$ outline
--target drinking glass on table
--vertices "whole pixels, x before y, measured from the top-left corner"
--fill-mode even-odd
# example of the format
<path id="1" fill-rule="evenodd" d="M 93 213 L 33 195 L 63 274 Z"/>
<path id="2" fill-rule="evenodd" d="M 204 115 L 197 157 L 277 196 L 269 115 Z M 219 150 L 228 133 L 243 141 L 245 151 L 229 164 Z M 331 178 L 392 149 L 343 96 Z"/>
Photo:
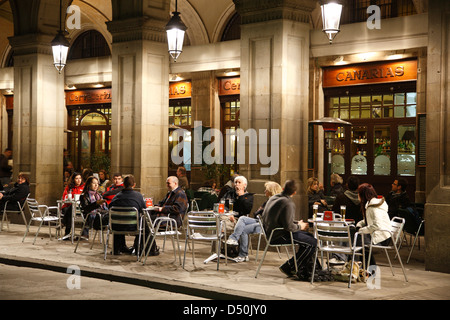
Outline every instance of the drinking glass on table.
<path id="1" fill-rule="evenodd" d="M 345 205 L 341 205 L 340 208 L 341 217 L 342 221 L 345 221 L 346 210 L 346 206 Z"/>
<path id="2" fill-rule="evenodd" d="M 229 210 L 232 214 L 233 210 L 233 201 L 231 198 L 229 201 Z"/>

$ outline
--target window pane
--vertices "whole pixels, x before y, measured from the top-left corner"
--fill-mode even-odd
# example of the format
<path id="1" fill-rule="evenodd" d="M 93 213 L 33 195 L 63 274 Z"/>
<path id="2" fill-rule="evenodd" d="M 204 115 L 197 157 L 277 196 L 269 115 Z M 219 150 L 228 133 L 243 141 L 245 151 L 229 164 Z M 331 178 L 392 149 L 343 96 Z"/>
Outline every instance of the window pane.
<path id="1" fill-rule="evenodd" d="M 337 97 L 332 97 L 334 98 L 330 98 L 330 104 L 331 108 L 338 108 L 339 106 L 339 98 Z"/>
<path id="2" fill-rule="evenodd" d="M 383 118 L 392 118 L 393 116 L 393 107 L 384 107 L 383 110 Z"/>
<path id="3" fill-rule="evenodd" d="M 409 105 L 411 106 L 406 106 L 406 117 L 416 117 L 416 105 Z"/>
<path id="4" fill-rule="evenodd" d="M 375 126 L 374 129 L 374 175 L 391 175 L 391 143 L 390 126 Z"/>
<path id="5" fill-rule="evenodd" d="M 362 108 L 361 111 L 361 118 L 366 119 L 370 118 L 371 116 L 371 108 L 369 107 L 365 108 Z"/>
<path id="6" fill-rule="evenodd" d="M 394 109 L 394 117 L 397 118 L 401 118 L 405 116 L 405 110 L 404 106 L 395 106 Z"/>
<path id="7" fill-rule="evenodd" d="M 402 125 L 398 127 L 398 138 L 399 136 L 398 145 L 398 153 L 397 157 L 398 175 L 403 176 L 415 176 L 415 144 L 416 146 L 415 134 L 416 126 L 410 126 Z"/>
<path id="8" fill-rule="evenodd" d="M 383 104 L 384 106 L 388 106 L 393 104 L 393 95 L 391 94 L 389 95 L 383 95 Z"/>
<path id="9" fill-rule="evenodd" d="M 406 103 L 409 104 L 416 104 L 417 93 L 415 92 L 411 92 L 413 93 L 407 93 L 406 95 L 407 99 Z"/>
<path id="10" fill-rule="evenodd" d="M 396 95 L 395 93 L 395 97 L 394 99 L 395 105 L 404 105 L 405 101 L 405 94 L 403 93 L 397 93 Z"/>
<path id="11" fill-rule="evenodd" d="M 367 152 L 367 127 L 363 126 L 359 127 L 352 127 L 351 140 L 351 148 L 350 153 L 351 151 L 351 174 L 360 175 L 367 175 L 367 158 L 366 160 Z"/>

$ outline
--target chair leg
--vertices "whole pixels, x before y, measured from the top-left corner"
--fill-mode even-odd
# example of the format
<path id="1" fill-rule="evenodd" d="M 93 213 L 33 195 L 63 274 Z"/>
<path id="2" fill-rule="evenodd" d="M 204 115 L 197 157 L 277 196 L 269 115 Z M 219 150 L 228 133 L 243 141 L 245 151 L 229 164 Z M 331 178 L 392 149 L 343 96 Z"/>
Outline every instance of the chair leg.
<path id="1" fill-rule="evenodd" d="M 389 255 L 387 249 L 384 249 L 386 255 L 390 266 L 391 271 L 393 276 L 395 275 L 393 269 L 391 261 L 389 257 Z"/>
<path id="2" fill-rule="evenodd" d="M 43 223 L 43 220 L 41 220 L 41 222 L 37 231 L 34 239 L 33 244 L 34 245 L 38 235 L 40 231 L 40 229 Z"/>
<path id="3" fill-rule="evenodd" d="M 396 253 L 398 257 L 398 259 L 400 263 L 404 276 L 405 280 L 405 282 L 409 282 L 408 281 L 404 267 L 400 256 L 397 248 L 395 244 L 394 245 L 394 246 Z"/>
<path id="4" fill-rule="evenodd" d="M 269 245 L 267 244 L 265 248 L 264 252 L 258 267 L 257 271 L 255 275 L 255 277 L 256 279 L 258 275 L 261 267 L 266 255 Z M 277 248 L 278 250 L 278 247 Z"/>
<path id="5" fill-rule="evenodd" d="M 314 257 L 314 262 L 313 269 L 311 277 L 311 284 L 313 284 L 315 272 L 317 258 L 318 256 L 318 252 L 319 248 L 317 247 L 316 246 L 316 251 Z"/>
<path id="6" fill-rule="evenodd" d="M 186 234 L 185 244 L 184 255 L 182 266 L 183 270 L 184 269 L 186 257 L 186 253 L 188 244 L 188 238 Z"/>
<path id="7" fill-rule="evenodd" d="M 23 243 L 29 231 L 29 229 L 33 220 L 31 218 L 29 222 L 27 225 L 26 231 L 23 238 L 22 243 Z"/>
<path id="8" fill-rule="evenodd" d="M 85 219 L 82 226 L 82 230 L 81 228 L 82 231 L 79 236 L 77 242 L 76 246 L 74 250 L 74 253 L 76 253 L 77 249 L 81 239 L 81 234 L 82 234 L 85 227 L 85 224 L 87 219 Z"/>

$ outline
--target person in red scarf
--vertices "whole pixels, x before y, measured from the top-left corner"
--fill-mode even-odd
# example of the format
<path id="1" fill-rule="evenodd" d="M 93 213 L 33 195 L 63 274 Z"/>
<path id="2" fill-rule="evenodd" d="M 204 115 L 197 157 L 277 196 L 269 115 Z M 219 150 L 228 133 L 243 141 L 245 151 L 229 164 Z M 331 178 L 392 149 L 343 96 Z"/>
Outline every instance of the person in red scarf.
<path id="1" fill-rule="evenodd" d="M 62 198 L 63 200 L 67 199 L 69 194 L 71 194 L 73 198 L 75 194 L 81 195 L 84 188 L 84 185 L 83 181 L 82 176 L 79 172 L 74 172 L 69 179 L 68 184 L 64 190 Z M 72 203 L 65 203 L 62 207 L 62 212 L 63 216 L 62 221 L 63 225 L 65 225 L 65 235 L 70 234 L 72 225 Z"/>
<path id="2" fill-rule="evenodd" d="M 107 188 L 105 192 L 101 196 L 107 201 L 107 206 L 108 204 L 108 207 L 112 200 L 115 196 L 117 194 L 123 189 L 124 189 L 123 177 L 121 173 L 115 173 L 113 176 L 113 184 Z"/>

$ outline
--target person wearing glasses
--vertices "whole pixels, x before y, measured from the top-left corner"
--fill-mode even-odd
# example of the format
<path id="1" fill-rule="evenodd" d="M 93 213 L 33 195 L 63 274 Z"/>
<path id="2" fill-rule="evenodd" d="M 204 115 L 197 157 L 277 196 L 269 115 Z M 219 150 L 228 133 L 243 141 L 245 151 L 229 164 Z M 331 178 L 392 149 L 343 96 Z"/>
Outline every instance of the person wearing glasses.
<path id="1" fill-rule="evenodd" d="M 388 212 L 390 218 L 395 217 L 393 216 L 398 216 L 398 211 L 400 208 L 405 209 L 409 207 L 414 208 L 414 205 L 409 198 L 408 193 L 407 195 L 406 189 L 408 185 L 407 180 L 403 178 L 397 178 L 392 184 L 392 189 L 386 197 L 386 201 L 389 207 Z"/>

